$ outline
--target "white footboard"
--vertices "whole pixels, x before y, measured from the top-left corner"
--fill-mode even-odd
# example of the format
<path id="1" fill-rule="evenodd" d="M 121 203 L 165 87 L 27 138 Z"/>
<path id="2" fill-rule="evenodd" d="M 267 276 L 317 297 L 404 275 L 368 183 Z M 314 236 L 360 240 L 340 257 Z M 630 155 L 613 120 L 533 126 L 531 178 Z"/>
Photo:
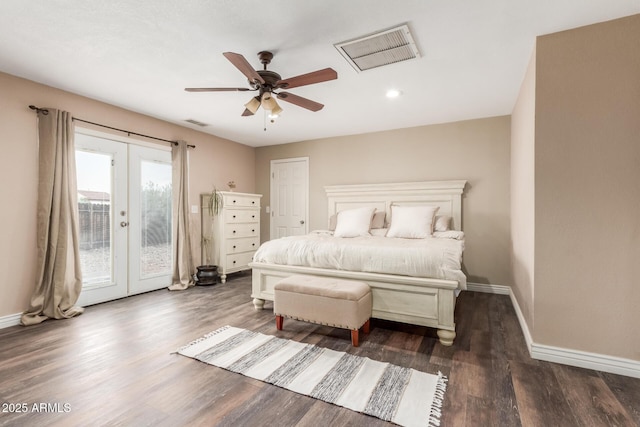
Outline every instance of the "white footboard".
<path id="1" fill-rule="evenodd" d="M 372 273 L 368 273 L 260 263 L 249 263 L 252 270 L 252 296 L 255 308 L 262 310 L 265 300 L 273 301 L 273 287 L 280 279 L 296 274 L 303 274 L 315 276 L 325 276 L 364 281 L 371 287 L 373 299 L 372 317 L 377 318 L 437 328 L 440 341 L 443 345 L 452 345 L 455 334 L 454 311 L 458 282 L 454 281 Z"/>

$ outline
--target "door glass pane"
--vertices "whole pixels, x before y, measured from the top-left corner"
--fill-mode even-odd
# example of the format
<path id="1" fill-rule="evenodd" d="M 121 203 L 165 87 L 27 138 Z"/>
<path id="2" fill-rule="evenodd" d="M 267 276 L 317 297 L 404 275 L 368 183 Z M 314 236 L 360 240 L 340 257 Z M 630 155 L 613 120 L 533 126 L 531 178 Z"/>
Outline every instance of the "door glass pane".
<path id="1" fill-rule="evenodd" d="M 80 233 L 80 253 L 81 269 L 83 276 L 83 286 L 89 286 L 101 283 L 112 283 L 112 247 L 111 220 L 112 216 L 111 207 L 112 181 L 111 173 L 112 155 L 78 150 L 76 156 L 79 219 Z"/>
<path id="2" fill-rule="evenodd" d="M 172 270 L 172 207 L 171 180 L 172 168 L 170 164 L 143 160 L 141 164 L 141 198 L 140 203 L 141 213 L 140 272 L 141 278 L 170 274 Z"/>

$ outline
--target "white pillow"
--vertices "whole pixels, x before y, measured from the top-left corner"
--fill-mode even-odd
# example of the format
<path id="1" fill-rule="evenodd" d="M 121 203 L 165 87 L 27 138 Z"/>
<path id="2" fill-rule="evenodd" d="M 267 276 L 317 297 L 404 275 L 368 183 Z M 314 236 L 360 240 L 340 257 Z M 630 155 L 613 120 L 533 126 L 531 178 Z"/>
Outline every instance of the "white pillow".
<path id="1" fill-rule="evenodd" d="M 434 231 L 446 231 L 450 230 L 450 223 L 451 217 L 449 216 L 443 215 L 435 216 Z"/>
<path id="2" fill-rule="evenodd" d="M 431 236 L 433 229 L 434 215 L 440 207 L 426 206 L 391 206 L 391 225 L 386 237 L 411 238 L 425 238 Z"/>
<path id="3" fill-rule="evenodd" d="M 385 218 L 386 214 L 385 211 L 378 211 L 376 210 L 372 218 L 371 223 L 370 229 L 380 229 L 384 228 L 385 224 Z M 337 218 L 337 214 L 332 214 L 329 220 L 329 230 L 333 232 L 336 228 Z"/>
<path id="4" fill-rule="evenodd" d="M 349 237 L 368 236 L 370 235 L 369 231 L 375 208 L 371 207 L 362 207 L 364 208 L 347 209 L 349 210 L 340 211 L 337 215 L 336 227 L 334 233 L 334 237 Z"/>

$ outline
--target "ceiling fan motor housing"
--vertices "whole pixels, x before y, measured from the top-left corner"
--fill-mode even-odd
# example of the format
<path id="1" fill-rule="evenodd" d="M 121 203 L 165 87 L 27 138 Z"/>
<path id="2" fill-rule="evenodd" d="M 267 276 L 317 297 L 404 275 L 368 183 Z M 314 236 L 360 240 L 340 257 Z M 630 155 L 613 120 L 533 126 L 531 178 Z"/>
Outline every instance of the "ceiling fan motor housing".
<path id="1" fill-rule="evenodd" d="M 264 91 L 271 91 L 276 88 L 276 85 L 278 81 L 282 80 L 281 76 L 277 73 L 273 71 L 267 70 L 257 70 L 257 72 L 262 78 L 266 83 L 262 84 L 258 82 L 253 82 L 249 80 L 249 83 L 253 89 L 260 89 Z"/>

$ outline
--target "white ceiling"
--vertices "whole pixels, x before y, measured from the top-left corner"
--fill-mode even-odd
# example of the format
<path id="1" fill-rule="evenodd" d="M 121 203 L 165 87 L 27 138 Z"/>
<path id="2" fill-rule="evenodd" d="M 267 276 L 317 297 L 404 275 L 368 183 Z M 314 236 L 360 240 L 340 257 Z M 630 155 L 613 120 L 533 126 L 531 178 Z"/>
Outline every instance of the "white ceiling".
<path id="1" fill-rule="evenodd" d="M 281 0 L 119 0 L 99 1 L 77 0 L 0 0 L 0 71 L 15 75 L 252 146 L 259 146 L 510 114 L 537 36 L 640 12 L 640 0 L 329 0 L 317 1 Z M 261 68 L 256 53 L 268 49 L 276 54 L 269 68 L 287 78 L 330 66 L 337 71 L 338 80 L 292 89 L 295 94 L 326 104 L 324 110 L 314 113 L 283 101 L 284 114 L 264 132 L 264 114 L 240 117 L 253 92 L 185 93 L 184 87 L 248 87 L 246 79 L 221 53 L 230 51 L 242 54 L 257 69 Z M 332 45 L 408 22 L 422 58 L 357 74 Z M 392 87 L 402 91 L 401 98 L 385 99 L 385 92 Z M 184 119 L 193 119 L 210 124 L 202 128 L 185 123 Z"/>

